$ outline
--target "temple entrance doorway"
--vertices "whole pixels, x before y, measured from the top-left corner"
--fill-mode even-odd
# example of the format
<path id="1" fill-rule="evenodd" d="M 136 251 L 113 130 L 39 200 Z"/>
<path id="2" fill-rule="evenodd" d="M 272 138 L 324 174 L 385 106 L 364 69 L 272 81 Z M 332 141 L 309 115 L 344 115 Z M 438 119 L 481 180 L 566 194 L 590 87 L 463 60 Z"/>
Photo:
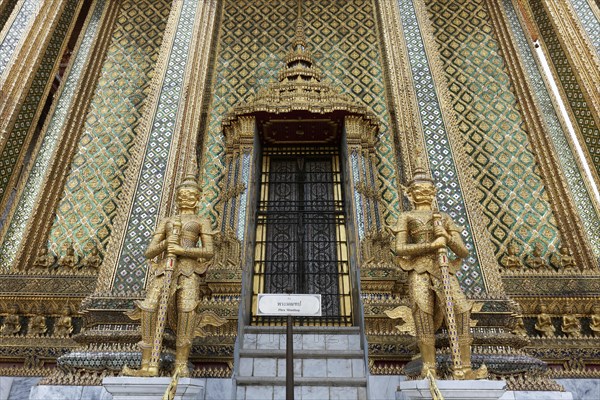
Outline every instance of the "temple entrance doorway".
<path id="1" fill-rule="evenodd" d="M 322 317 L 298 318 L 298 323 L 302 325 L 345 326 L 352 325 L 352 305 L 347 242 L 346 215 L 343 185 L 343 176 L 338 147 L 267 147 L 262 150 L 261 174 L 256 223 L 256 236 L 253 269 L 253 304 L 252 325 L 282 324 L 285 318 L 256 316 L 256 301 L 258 293 L 305 293 L 322 295 Z"/>

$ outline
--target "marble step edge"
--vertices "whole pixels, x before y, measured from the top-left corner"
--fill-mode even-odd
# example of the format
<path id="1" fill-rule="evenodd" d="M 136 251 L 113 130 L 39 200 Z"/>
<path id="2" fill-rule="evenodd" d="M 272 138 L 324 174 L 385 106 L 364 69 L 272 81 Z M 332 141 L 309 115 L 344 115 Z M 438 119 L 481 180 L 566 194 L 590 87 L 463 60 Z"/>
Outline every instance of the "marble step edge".
<path id="1" fill-rule="evenodd" d="M 335 327 L 313 326 L 294 326 L 293 331 L 294 334 L 308 334 L 315 333 L 329 335 L 338 334 L 342 334 L 346 335 L 351 334 L 360 334 L 360 327 L 351 326 L 349 327 Z M 287 330 L 286 326 L 244 326 L 244 333 L 253 333 L 257 334 L 262 333 L 270 333 L 285 334 Z"/>
<path id="2" fill-rule="evenodd" d="M 347 387 L 366 387 L 367 382 L 367 378 L 363 378 L 327 377 L 294 377 L 294 386 L 324 386 Z M 247 377 L 240 376 L 236 377 L 237 386 L 285 386 L 286 382 L 286 377 Z"/>
<path id="3" fill-rule="evenodd" d="M 360 350 L 294 350 L 293 354 L 295 359 L 364 359 L 364 351 Z M 278 359 L 286 357 L 286 349 L 240 349 L 240 357 L 251 358 L 276 358 Z"/>

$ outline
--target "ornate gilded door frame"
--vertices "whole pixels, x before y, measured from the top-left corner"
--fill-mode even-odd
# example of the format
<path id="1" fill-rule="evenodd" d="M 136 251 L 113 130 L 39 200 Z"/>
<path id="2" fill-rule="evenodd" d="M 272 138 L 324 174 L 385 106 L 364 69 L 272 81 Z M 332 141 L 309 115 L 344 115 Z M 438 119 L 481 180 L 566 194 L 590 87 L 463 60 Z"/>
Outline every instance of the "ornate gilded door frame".
<path id="1" fill-rule="evenodd" d="M 221 215 L 221 232 L 234 232 L 241 243 L 242 274 L 241 317 L 247 325 L 249 321 L 251 306 L 252 265 L 254 261 L 254 250 L 256 219 L 256 210 L 261 173 L 260 162 L 265 132 L 261 127 L 270 119 L 281 120 L 288 112 L 262 114 L 260 103 L 255 101 L 254 105 L 237 107 L 224 121 L 223 125 L 226 147 L 225 171 L 221 201 L 219 208 Z M 344 180 L 343 184 L 346 197 L 346 207 L 350 269 L 353 297 L 353 310 L 359 310 L 358 303 L 358 244 L 368 230 L 381 228 L 382 220 L 380 205 L 374 198 L 379 191 L 374 158 L 376 135 L 379 126 L 366 108 L 362 107 L 361 114 L 344 111 L 334 117 L 332 113 L 324 114 L 303 110 L 309 116 L 313 116 L 333 122 L 336 127 L 340 149 L 340 157 Z M 324 138 L 324 143 L 330 142 L 332 137 Z M 293 145 L 302 145 L 300 141 Z"/>

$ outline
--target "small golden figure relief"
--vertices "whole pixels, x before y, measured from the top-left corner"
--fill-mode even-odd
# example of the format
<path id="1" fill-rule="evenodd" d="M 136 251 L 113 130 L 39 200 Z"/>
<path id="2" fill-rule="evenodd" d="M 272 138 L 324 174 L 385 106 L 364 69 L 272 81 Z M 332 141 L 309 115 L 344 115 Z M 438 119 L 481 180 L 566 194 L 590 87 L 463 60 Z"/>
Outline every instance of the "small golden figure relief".
<path id="1" fill-rule="evenodd" d="M 19 313 L 19 309 L 17 305 L 13 305 L 10 309 L 9 314 L 7 314 L 1 327 L 0 328 L 0 334 L 3 336 L 10 336 L 18 334 L 21 328 L 20 318 L 18 314 Z"/>
<path id="2" fill-rule="evenodd" d="M 68 337 L 72 333 L 73 329 L 71 313 L 70 306 L 66 305 L 63 310 L 61 315 L 57 321 L 54 326 L 54 335 L 58 337 Z"/>
<path id="3" fill-rule="evenodd" d="M 527 260 L 527 264 L 530 269 L 538 270 L 550 268 L 545 258 L 542 254 L 543 254 L 543 249 L 541 243 L 537 242 L 534 246 L 531 254 L 528 255 Z"/>
<path id="4" fill-rule="evenodd" d="M 592 312 L 590 324 L 590 328 L 592 331 L 594 337 L 600 337 L 600 305 L 596 305 L 592 307 Z"/>
<path id="5" fill-rule="evenodd" d="M 515 242 L 511 242 L 508 246 L 508 252 L 505 256 L 502 261 L 502 265 L 508 270 L 514 270 L 523 268 L 523 264 L 521 259 L 518 253 L 519 250 L 517 245 Z"/>
<path id="6" fill-rule="evenodd" d="M 562 324 L 561 329 L 566 336 L 570 338 L 579 338 L 582 336 L 581 331 L 581 324 L 579 320 L 574 313 L 573 305 L 567 305 L 565 308 L 565 313 L 562 318 Z"/>
<path id="7" fill-rule="evenodd" d="M 188 175 L 177 189 L 176 198 L 179 214 L 161 220 L 144 255 L 149 260 L 162 256 L 157 262 L 153 262 L 149 273 L 150 281 L 145 300 L 136 302 L 137 309 L 129 314 L 132 319 L 141 319 L 141 331 L 142 339 L 139 344 L 142 354 L 141 369 L 137 370 L 124 367 L 123 374 L 133 376 L 157 376 L 159 372 L 159 364 L 164 328 L 167 323 L 176 334 L 176 354 L 174 375 L 180 377 L 189 376 L 188 360 L 193 340 L 195 336 L 207 336 L 203 329 L 206 325 L 221 326 L 227 321 L 209 311 L 199 312 L 201 282 L 207 271 L 210 260 L 213 256 L 213 232 L 208 219 L 198 216 L 197 206 L 200 199 L 201 191 L 194 175 Z"/>
<path id="8" fill-rule="evenodd" d="M 62 257 L 60 259 L 58 264 L 61 267 L 73 268 L 76 267 L 78 261 L 78 257 L 75 255 L 75 251 L 72 243 L 70 241 L 66 246 L 66 254 Z"/>
<path id="9" fill-rule="evenodd" d="M 46 319 L 44 315 L 42 315 L 40 311 L 37 307 L 34 311 L 35 314 L 30 317 L 27 334 L 30 336 L 40 336 L 46 333 L 47 331 Z"/>
<path id="10" fill-rule="evenodd" d="M 422 377 L 436 374 L 435 333 L 444 321 L 448 329 L 453 358 L 453 379 L 480 379 L 487 376 L 487 368 L 483 365 L 478 371 L 471 368 L 471 350 L 472 336 L 470 330 L 470 316 L 472 305 L 465 297 L 454 274 L 460 267 L 462 258 L 468 257 L 469 252 L 462 239 L 460 227 L 453 222 L 449 215 L 434 210 L 435 187 L 432 179 L 428 177 L 422 167 L 417 166 L 412 180 L 405 191 L 415 210 L 401 213 L 395 226 L 391 228 L 395 236 L 393 251 L 396 256 L 396 261 L 401 269 L 408 272 L 409 290 L 417 340 L 423 364 L 421 373 Z M 448 248 L 460 258 L 448 261 Z"/>
<path id="11" fill-rule="evenodd" d="M 93 246 L 91 249 L 89 254 L 82 260 L 81 265 L 81 270 L 90 272 L 97 271 L 102 261 L 97 246 Z"/>
<path id="12" fill-rule="evenodd" d="M 35 260 L 34 261 L 34 268 L 39 270 L 44 269 L 48 269 L 54 266 L 56 259 L 54 255 L 49 252 L 48 248 L 42 246 L 39 250 Z"/>
<path id="13" fill-rule="evenodd" d="M 512 332 L 516 335 L 526 337 L 528 336 L 527 333 L 524 323 L 523 317 L 520 315 L 516 317 L 516 323 L 515 327 Z"/>
<path id="14" fill-rule="evenodd" d="M 547 313 L 547 309 L 545 305 L 540 305 L 540 313 L 537 317 L 537 321 L 534 327 L 540 334 L 541 337 L 548 338 L 554 337 L 555 333 L 555 328 L 552 322 L 551 316 Z"/>
<path id="15" fill-rule="evenodd" d="M 551 262 L 555 268 L 559 269 L 568 270 L 575 269 L 575 264 L 574 259 L 569 248 L 565 245 L 561 245 L 558 253 L 554 253 L 551 259 Z"/>

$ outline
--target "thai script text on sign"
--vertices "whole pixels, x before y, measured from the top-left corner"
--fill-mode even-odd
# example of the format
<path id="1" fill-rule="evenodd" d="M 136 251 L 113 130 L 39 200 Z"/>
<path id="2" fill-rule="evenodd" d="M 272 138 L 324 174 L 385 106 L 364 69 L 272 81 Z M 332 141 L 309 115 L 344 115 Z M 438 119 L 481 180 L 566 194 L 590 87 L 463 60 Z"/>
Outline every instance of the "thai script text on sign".
<path id="1" fill-rule="evenodd" d="M 258 294 L 258 315 L 267 316 L 322 316 L 321 305 L 321 294 Z"/>

